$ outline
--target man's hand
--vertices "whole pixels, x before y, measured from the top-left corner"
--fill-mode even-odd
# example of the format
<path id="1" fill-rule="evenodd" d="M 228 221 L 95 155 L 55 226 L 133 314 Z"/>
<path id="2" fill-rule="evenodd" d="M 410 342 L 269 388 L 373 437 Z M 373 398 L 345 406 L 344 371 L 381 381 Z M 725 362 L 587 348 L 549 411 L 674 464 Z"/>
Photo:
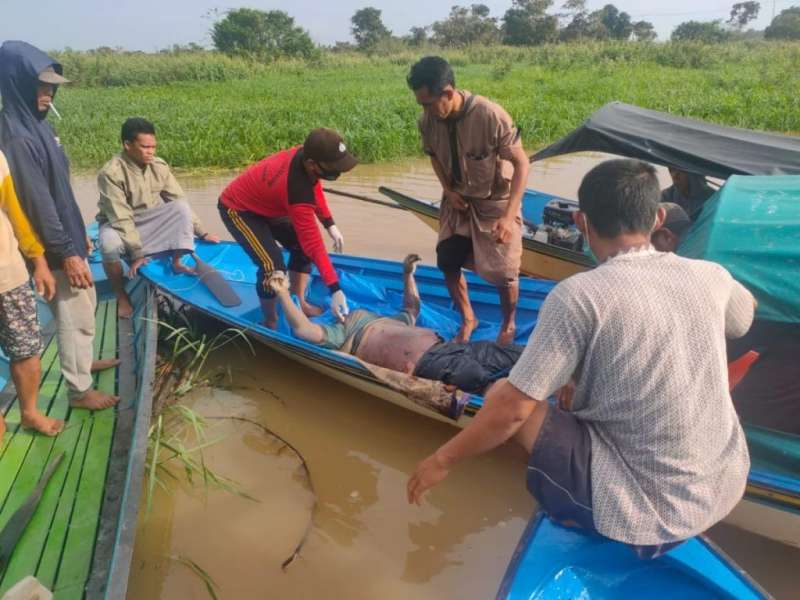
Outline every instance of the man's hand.
<path id="1" fill-rule="evenodd" d="M 494 238 L 497 243 L 507 244 L 511 241 L 514 234 L 515 217 L 504 216 L 496 220 L 492 228 L 492 233 Z"/>
<path id="2" fill-rule="evenodd" d="M 149 262 L 149 257 L 141 257 L 136 259 L 131 263 L 127 276 L 130 280 L 134 278 L 138 275 L 138 272 L 141 267 Z"/>
<path id="3" fill-rule="evenodd" d="M 327 232 L 333 241 L 333 251 L 336 253 L 342 253 L 343 251 L 344 240 L 343 236 L 336 225 L 331 225 L 327 230 Z"/>
<path id="4" fill-rule="evenodd" d="M 420 256 L 412 253 L 406 256 L 403 262 L 403 269 L 404 273 L 409 274 L 415 273 L 416 268 L 416 264 L 422 260 Z"/>
<path id="5" fill-rule="evenodd" d="M 456 210 L 460 211 L 464 211 L 468 209 L 468 205 L 461 195 L 455 192 L 448 190 L 444 190 L 443 194 L 444 200 L 451 204 Z"/>
<path id="6" fill-rule="evenodd" d="M 87 254 L 90 255 L 94 252 L 94 246 L 91 239 L 87 236 L 86 237 L 86 244 Z"/>
<path id="7" fill-rule="evenodd" d="M 62 266 L 72 288 L 85 289 L 93 287 L 93 281 L 91 273 L 85 260 L 76 255 L 63 258 Z"/>
<path id="8" fill-rule="evenodd" d="M 422 496 L 425 492 L 446 478 L 449 473 L 449 469 L 439 457 L 438 454 L 433 454 L 418 464 L 407 485 L 407 498 L 409 503 L 414 503 L 420 506 Z"/>
<path id="9" fill-rule="evenodd" d="M 36 291 L 41 296 L 48 302 L 54 297 L 56 288 L 56 283 L 53 275 L 48 266 L 44 257 L 42 256 L 33 259 L 34 270 L 33 271 L 33 279 Z"/>
<path id="10" fill-rule="evenodd" d="M 556 398 L 558 406 L 561 410 L 567 411 L 571 411 L 575 392 L 576 385 L 574 381 L 571 380 L 556 392 Z"/>
<path id="11" fill-rule="evenodd" d="M 349 309 L 345 295 L 341 290 L 338 290 L 332 294 L 331 301 L 331 309 L 336 318 L 340 321 L 344 323 L 345 316 L 349 314 Z"/>
<path id="12" fill-rule="evenodd" d="M 216 244 L 220 243 L 221 239 L 220 237 L 214 234 L 209 233 L 202 237 L 201 239 L 207 242 Z"/>
<path id="13" fill-rule="evenodd" d="M 268 285 L 271 291 L 276 294 L 279 294 L 283 292 L 288 292 L 289 288 L 289 282 L 285 272 L 281 271 L 274 271 L 270 276 L 268 280 Z"/>

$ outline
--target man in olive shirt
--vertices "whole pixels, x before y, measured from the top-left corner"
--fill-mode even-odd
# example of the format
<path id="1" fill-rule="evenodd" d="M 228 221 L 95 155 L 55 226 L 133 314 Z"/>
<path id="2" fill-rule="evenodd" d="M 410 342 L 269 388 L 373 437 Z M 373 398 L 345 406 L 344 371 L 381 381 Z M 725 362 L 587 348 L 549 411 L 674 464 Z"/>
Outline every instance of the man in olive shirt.
<path id="1" fill-rule="evenodd" d="M 126 257 L 130 262 L 129 277 L 134 277 L 149 256 L 171 252 L 173 271 L 194 273 L 181 262 L 182 255 L 194 251 L 194 236 L 216 243 L 220 238 L 208 233 L 183 197 L 184 193 L 165 161 L 155 156 L 156 144 L 154 125 L 142 118 L 130 118 L 122 126 L 123 151 L 112 158 L 101 170 L 98 176 L 99 200 L 99 243 L 105 271 L 118 299 L 118 316 L 129 319 L 134 310 L 125 291 L 121 258 Z"/>
<path id="2" fill-rule="evenodd" d="M 455 88 L 455 78 L 450 65 L 440 57 L 429 56 L 422 59 L 411 68 L 407 81 L 424 111 L 419 121 L 424 150 L 431 158 L 432 166 L 443 188 L 437 256 L 437 264 L 444 274 L 452 298 L 462 315 L 462 325 L 454 341 L 467 342 L 478 323 L 470 303 L 462 267 L 473 268 L 483 278 L 497 286 L 504 318 L 496 342 L 503 344 L 513 343 L 515 335 L 515 312 L 518 299 L 518 277 L 522 253 L 522 226 L 521 203 L 527 180 L 529 162 L 522 146 L 519 131 L 506 111 L 498 105 L 480 96 Z"/>

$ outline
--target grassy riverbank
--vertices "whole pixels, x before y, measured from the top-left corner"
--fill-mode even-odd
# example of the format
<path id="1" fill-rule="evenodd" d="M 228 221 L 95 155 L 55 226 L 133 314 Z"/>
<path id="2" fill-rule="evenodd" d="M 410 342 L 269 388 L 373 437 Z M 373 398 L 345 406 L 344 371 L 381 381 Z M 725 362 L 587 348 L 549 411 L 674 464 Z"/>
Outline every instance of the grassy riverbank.
<path id="1" fill-rule="evenodd" d="M 420 154 L 416 120 L 419 110 L 404 82 L 409 65 L 424 52 L 409 52 L 373 57 L 324 53 L 312 62 L 291 61 L 263 64 L 223 57 L 214 53 L 158 54 L 62 55 L 66 74 L 78 83 L 60 90 L 56 103 L 64 119 L 53 121 L 76 169 L 97 169 L 117 149 L 119 128 L 125 117 L 137 115 L 152 119 L 158 127 L 161 156 L 180 168 L 239 167 L 275 150 L 301 141 L 309 128 L 324 125 L 339 129 L 363 161 L 386 161 Z M 566 133 L 604 103 L 617 100 L 729 125 L 782 132 L 800 132 L 800 44 L 777 44 L 761 42 L 708 46 L 677 44 L 635 44 L 565 45 L 530 49 L 476 48 L 444 53 L 454 64 L 459 85 L 503 103 L 521 127 L 527 148 L 544 144 Z"/>

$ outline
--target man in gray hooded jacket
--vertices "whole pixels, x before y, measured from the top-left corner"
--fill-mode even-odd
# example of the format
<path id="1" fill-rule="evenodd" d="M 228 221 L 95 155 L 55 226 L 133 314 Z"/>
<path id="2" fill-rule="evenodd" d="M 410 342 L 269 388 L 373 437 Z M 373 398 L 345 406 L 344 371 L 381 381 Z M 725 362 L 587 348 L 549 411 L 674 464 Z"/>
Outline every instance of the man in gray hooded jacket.
<path id="1" fill-rule="evenodd" d="M 49 304 L 57 323 L 57 335 L 61 369 L 72 405 L 94 410 L 112 407 L 119 399 L 93 389 L 92 371 L 114 366 L 118 361 L 114 359 L 93 362 L 94 320 L 96 297 L 91 274 L 87 261 L 88 247 L 83 221 L 70 184 L 69 163 L 58 139 L 46 118 L 59 85 L 68 81 L 62 75 L 61 65 L 32 45 L 19 41 L 6 41 L 0 48 L 0 94 L 4 103 L 0 115 L 0 147 L 6 155 L 22 207 L 45 248 L 45 257 L 56 279 L 56 295 Z"/>

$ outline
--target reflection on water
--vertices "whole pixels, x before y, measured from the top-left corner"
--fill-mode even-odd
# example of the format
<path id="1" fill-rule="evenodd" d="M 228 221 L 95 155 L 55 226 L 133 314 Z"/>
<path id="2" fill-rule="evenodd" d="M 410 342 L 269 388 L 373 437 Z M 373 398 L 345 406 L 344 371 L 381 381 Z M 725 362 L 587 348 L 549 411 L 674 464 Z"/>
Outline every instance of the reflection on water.
<path id="1" fill-rule="evenodd" d="M 211 467 L 236 481 L 259 502 L 220 492 L 205 493 L 183 486 L 175 495 L 157 493 L 151 518 L 140 523 L 130 581 L 129 599 L 201 598 L 206 594 L 204 584 L 176 559 L 183 556 L 205 568 L 220 586 L 220 598 L 293 598 L 313 596 L 351 598 L 485 599 L 493 595 L 534 504 L 524 489 L 524 459 L 509 447 L 461 466 L 431 494 L 424 507 L 409 507 L 405 500 L 405 480 L 415 464 L 454 433 L 450 427 L 403 410 L 338 383 L 260 347 L 255 357 L 243 357 L 232 351 L 215 359 L 234 366 L 234 390 L 202 390 L 193 395 L 194 407 L 209 416 L 241 416 L 269 427 L 294 444 L 307 459 L 319 503 L 312 533 L 300 557 L 284 574 L 279 567 L 302 535 L 313 499 L 295 457 L 253 424 L 215 419 L 208 438 L 224 438 L 206 453 Z M 412 250 L 433 263 L 436 234 L 411 214 L 329 194 L 329 203 L 345 239 L 345 252 L 398 260 Z M 723 525 L 715 528 L 711 536 L 775 596 L 790 598 L 796 591 L 796 573 L 800 571 L 800 552 Z M 426 159 L 386 165 L 362 165 L 330 186 L 383 200 L 376 188 L 382 184 L 421 198 L 436 199 L 440 190 Z M 529 186 L 575 199 L 581 176 L 604 156 L 589 154 L 532 165 Z M 178 175 L 196 212 L 211 230 L 229 239 L 216 211 L 217 196 L 234 174 L 198 177 Z M 96 215 L 97 194 L 94 175 L 76 177 L 75 188 L 86 221 Z M 664 186 L 669 180 L 663 169 L 658 172 Z"/>

